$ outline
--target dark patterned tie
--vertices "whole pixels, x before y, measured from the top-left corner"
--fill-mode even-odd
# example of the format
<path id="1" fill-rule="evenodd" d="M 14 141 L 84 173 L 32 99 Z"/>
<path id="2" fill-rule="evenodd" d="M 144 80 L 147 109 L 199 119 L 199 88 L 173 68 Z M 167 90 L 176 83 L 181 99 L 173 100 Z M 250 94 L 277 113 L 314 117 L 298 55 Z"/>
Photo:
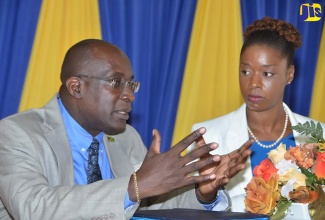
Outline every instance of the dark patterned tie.
<path id="1" fill-rule="evenodd" d="M 87 175 L 87 183 L 89 184 L 97 181 L 102 179 L 100 168 L 98 164 L 98 159 L 99 143 L 97 139 L 93 138 L 93 140 L 89 148 L 88 149 L 89 157 L 88 155 L 88 160 Z"/>

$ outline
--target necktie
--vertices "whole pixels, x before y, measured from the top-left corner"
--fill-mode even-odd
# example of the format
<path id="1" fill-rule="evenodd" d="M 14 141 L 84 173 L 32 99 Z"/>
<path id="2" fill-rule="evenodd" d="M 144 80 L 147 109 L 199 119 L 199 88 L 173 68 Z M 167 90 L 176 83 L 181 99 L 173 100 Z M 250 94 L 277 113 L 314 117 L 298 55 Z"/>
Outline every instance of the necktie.
<path id="1" fill-rule="evenodd" d="M 89 184 L 97 181 L 102 179 L 100 168 L 98 164 L 98 159 L 99 143 L 97 139 L 93 138 L 93 140 L 89 148 L 88 149 L 88 153 L 89 153 L 88 157 L 87 176 L 87 183 Z"/>

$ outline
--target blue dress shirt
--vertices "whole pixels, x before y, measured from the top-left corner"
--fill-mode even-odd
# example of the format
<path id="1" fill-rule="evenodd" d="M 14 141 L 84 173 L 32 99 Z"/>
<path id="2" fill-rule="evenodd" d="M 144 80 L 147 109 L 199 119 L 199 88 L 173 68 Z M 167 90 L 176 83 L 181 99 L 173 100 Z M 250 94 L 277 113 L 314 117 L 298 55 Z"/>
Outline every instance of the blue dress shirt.
<path id="1" fill-rule="evenodd" d="M 88 149 L 92 141 L 93 137 L 74 120 L 65 108 L 60 98 L 58 100 L 62 117 L 67 133 L 72 153 L 74 168 L 74 175 L 76 184 L 87 184 L 87 175 L 86 171 L 88 163 Z M 98 161 L 102 176 L 103 180 L 109 179 L 113 179 L 114 177 L 113 173 L 112 173 L 109 161 L 104 145 L 103 141 L 104 133 L 102 132 L 95 137 L 99 142 L 99 156 Z M 130 200 L 127 192 L 125 197 L 124 204 L 124 209 L 136 203 Z"/>

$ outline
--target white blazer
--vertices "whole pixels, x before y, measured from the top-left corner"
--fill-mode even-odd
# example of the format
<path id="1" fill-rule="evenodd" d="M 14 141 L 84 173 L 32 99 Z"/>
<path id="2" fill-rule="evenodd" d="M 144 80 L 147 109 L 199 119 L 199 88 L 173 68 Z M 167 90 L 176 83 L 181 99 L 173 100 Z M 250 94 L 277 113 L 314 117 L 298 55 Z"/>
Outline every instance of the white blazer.
<path id="1" fill-rule="evenodd" d="M 214 119 L 199 123 L 193 125 L 192 130 L 197 129 L 204 126 L 207 130 L 206 134 L 204 134 L 204 138 L 207 143 L 215 142 L 219 144 L 219 147 L 211 153 L 215 154 L 223 155 L 235 150 L 244 144 L 249 138 L 247 127 L 246 110 L 246 104 L 243 104 L 240 108 L 226 115 Z M 247 185 L 252 178 L 252 171 L 250 158 L 246 163 L 246 168 L 233 177 L 225 187 L 231 199 L 231 211 L 241 212 L 245 212 L 244 200 L 246 195 L 245 193 L 245 189 Z M 291 124 L 296 126 L 299 122 L 302 123 L 312 120 L 309 118 L 292 112 L 287 105 L 283 103 L 283 104 L 287 111 Z M 308 138 L 299 134 L 295 131 L 293 131 L 296 143 L 297 144 L 301 144 L 308 140 Z M 324 132 L 325 130 L 325 124 L 321 123 Z M 319 121 L 313 120 L 316 123 Z"/>

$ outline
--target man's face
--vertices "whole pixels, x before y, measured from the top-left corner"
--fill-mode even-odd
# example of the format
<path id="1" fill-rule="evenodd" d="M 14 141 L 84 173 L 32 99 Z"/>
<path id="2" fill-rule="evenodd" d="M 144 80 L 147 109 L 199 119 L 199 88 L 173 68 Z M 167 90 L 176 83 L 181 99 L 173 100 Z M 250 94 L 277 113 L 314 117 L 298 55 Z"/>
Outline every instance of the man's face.
<path id="1" fill-rule="evenodd" d="M 239 78 L 242 95 L 249 109 L 261 111 L 271 108 L 276 105 L 282 105 L 284 92 L 286 84 L 293 79 L 294 70 L 292 65 L 288 68 L 286 57 L 283 57 L 280 52 L 273 48 L 266 45 L 253 45 L 246 48 L 242 54 L 240 60 L 240 76 Z"/>
<path id="2" fill-rule="evenodd" d="M 129 86 L 113 86 L 111 82 L 117 82 L 113 79 L 120 79 L 133 80 L 133 73 L 131 65 L 127 57 L 118 51 L 112 50 L 97 50 L 94 47 L 92 51 L 94 59 L 90 61 L 86 69 L 90 72 L 83 71 L 82 74 L 88 77 L 79 77 L 83 84 L 82 89 L 82 96 L 77 103 L 77 108 L 81 126 L 94 136 L 103 131 L 107 134 L 114 135 L 123 132 L 126 127 L 126 121 L 128 120 L 131 109 L 131 105 L 134 100 L 134 95 Z"/>

